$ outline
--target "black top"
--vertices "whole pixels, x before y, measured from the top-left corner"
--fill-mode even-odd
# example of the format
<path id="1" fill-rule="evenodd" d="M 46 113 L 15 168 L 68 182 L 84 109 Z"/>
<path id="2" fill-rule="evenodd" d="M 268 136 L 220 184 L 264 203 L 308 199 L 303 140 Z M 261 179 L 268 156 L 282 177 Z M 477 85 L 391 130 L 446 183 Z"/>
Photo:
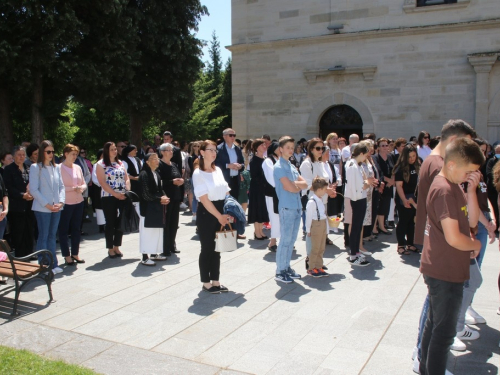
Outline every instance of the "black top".
<path id="1" fill-rule="evenodd" d="M 188 160 L 188 164 L 190 169 L 190 175 L 189 177 L 191 178 L 194 172 L 194 162 L 198 157 L 198 156 L 194 154 L 190 156 L 189 156 Z"/>
<path id="2" fill-rule="evenodd" d="M 128 157 L 124 159 L 128 166 L 127 171 L 128 175 L 134 177 L 138 177 L 140 172 L 142 168 L 142 164 L 141 160 L 137 157 L 133 157 L 129 156 Z M 134 180 L 130 179 L 131 186 L 131 190 L 136 194 L 140 194 L 140 185 L 138 180 Z M 133 158 L 136 160 L 139 170 L 136 170 L 134 163 L 129 159 Z"/>
<path id="3" fill-rule="evenodd" d="M 182 191 L 181 187 L 173 184 L 173 179 L 178 178 L 182 178 L 181 172 L 175 162 L 171 161 L 171 165 L 169 165 L 164 162 L 160 160 L 160 164 L 158 170 L 162 180 L 163 189 L 171 201 L 182 201 Z"/>
<path id="4" fill-rule="evenodd" d="M 157 171 L 152 171 L 148 166 L 143 168 L 139 175 L 139 182 L 141 186 L 140 203 L 140 213 L 144 218 L 144 226 L 147 228 L 162 228 L 164 219 L 164 207 L 161 203 L 161 198 L 164 194 L 164 193 L 161 187 L 161 178 Z M 158 178 L 155 182 L 154 174 Z"/>
<path id="5" fill-rule="evenodd" d="M 266 181 L 264 172 L 262 166 L 264 159 L 258 157 L 255 154 L 250 162 L 250 173 L 251 177 L 249 193 L 248 223 L 259 223 L 268 222 L 269 220 L 267 208 L 265 200 L 265 187 Z"/>
<path id="6" fill-rule="evenodd" d="M 31 211 L 32 201 L 23 200 L 23 195 L 26 193 L 29 182 L 29 166 L 23 163 L 24 171 L 23 173 L 15 163 L 12 163 L 5 167 L 3 177 L 9 198 L 9 212 L 22 212 Z"/>
<path id="7" fill-rule="evenodd" d="M 0 175 L 0 203 L 2 203 L 4 197 L 9 195 L 8 194 L 3 178 Z"/>
<path id="8" fill-rule="evenodd" d="M 386 161 L 379 154 L 375 154 L 372 158 L 376 165 L 381 177 L 383 182 L 383 177 L 392 178 L 392 173 L 394 166 L 393 159 L 389 154 Z M 393 197 L 393 190 L 392 186 L 389 188 L 387 183 L 385 183 L 384 191 L 381 195 Z"/>
<path id="9" fill-rule="evenodd" d="M 418 183 L 418 175 L 413 164 L 409 166 L 410 170 L 410 177 L 408 182 L 407 183 L 404 179 L 402 170 L 400 169 L 397 170 L 395 176 L 395 181 L 402 181 L 403 183 L 403 190 L 405 194 L 414 194 Z"/>

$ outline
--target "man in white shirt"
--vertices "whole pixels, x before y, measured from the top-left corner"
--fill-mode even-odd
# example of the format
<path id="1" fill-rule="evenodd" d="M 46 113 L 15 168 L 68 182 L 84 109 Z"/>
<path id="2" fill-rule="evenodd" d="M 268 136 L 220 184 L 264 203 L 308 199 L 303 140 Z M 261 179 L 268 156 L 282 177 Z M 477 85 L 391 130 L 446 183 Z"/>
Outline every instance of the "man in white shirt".
<path id="1" fill-rule="evenodd" d="M 351 154 L 350 148 L 352 144 L 359 143 L 359 136 L 356 134 L 351 134 L 349 137 L 349 145 L 343 148 L 341 152 L 342 161 L 345 162 L 350 158 Z"/>

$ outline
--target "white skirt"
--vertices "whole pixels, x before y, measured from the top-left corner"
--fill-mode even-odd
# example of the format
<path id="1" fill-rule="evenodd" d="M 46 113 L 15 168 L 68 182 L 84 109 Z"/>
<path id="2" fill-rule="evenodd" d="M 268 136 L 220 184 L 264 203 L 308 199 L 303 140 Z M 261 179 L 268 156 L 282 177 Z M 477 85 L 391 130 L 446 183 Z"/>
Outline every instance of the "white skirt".
<path id="1" fill-rule="evenodd" d="M 97 222 L 97 225 L 105 225 L 106 223 L 104 214 L 102 209 L 95 209 Z"/>
<path id="2" fill-rule="evenodd" d="M 140 253 L 145 254 L 161 254 L 163 251 L 163 228 L 147 228 L 144 226 L 145 218 L 140 215 L 140 225 L 139 229 L 140 237 Z"/>

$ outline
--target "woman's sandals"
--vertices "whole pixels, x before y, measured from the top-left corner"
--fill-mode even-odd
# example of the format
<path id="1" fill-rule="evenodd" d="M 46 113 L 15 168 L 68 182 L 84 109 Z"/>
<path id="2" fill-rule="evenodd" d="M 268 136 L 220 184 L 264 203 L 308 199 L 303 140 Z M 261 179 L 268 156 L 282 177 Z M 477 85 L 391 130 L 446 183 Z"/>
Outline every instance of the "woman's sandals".
<path id="1" fill-rule="evenodd" d="M 397 251 L 399 255 L 409 255 L 410 253 L 410 251 L 404 246 L 398 246 Z"/>

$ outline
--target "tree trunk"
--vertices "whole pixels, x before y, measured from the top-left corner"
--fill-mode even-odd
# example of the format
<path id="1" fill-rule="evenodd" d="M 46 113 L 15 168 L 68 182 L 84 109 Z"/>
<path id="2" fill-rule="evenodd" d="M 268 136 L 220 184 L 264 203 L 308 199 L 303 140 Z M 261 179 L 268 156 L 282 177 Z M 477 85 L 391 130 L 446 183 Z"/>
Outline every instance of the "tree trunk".
<path id="1" fill-rule="evenodd" d="M 140 147 L 141 143 L 142 133 L 142 120 L 140 116 L 136 113 L 131 111 L 130 116 L 130 138 L 131 144 L 137 145 L 137 147 Z"/>
<path id="2" fill-rule="evenodd" d="M 32 109 L 32 142 L 40 145 L 43 140 L 43 117 L 42 113 L 43 99 L 43 82 L 41 73 L 35 73 Z"/>
<path id="3" fill-rule="evenodd" d="M 0 152 L 12 152 L 14 144 L 13 137 L 13 129 L 10 111 L 11 109 L 10 102 L 10 98 L 8 90 L 0 87 L 0 134 L 2 135 L 0 138 Z"/>

